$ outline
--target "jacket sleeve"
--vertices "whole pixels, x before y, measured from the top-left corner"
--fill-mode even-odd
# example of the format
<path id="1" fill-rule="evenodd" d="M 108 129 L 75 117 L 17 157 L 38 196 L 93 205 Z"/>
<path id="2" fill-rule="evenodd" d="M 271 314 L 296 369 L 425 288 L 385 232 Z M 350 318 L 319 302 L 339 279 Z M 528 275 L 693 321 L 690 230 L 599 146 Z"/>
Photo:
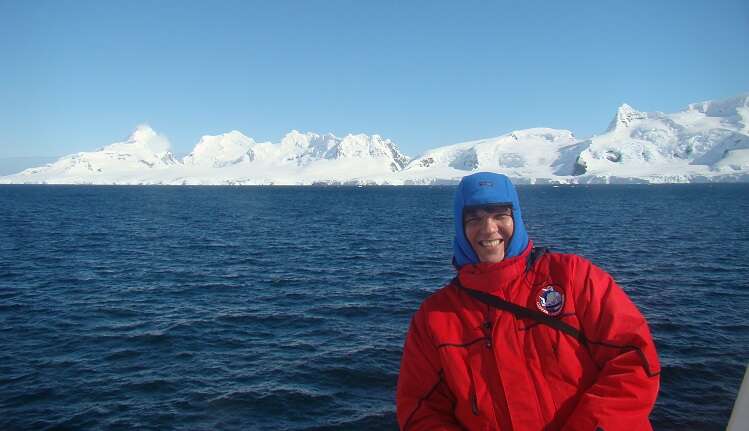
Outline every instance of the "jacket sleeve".
<path id="1" fill-rule="evenodd" d="M 428 333 L 426 322 L 425 313 L 422 308 L 414 315 L 406 338 L 396 392 L 396 404 L 398 423 L 402 431 L 435 430 L 444 431 L 461 429 L 453 414 L 454 398 L 444 379 L 444 373 L 439 361 L 439 353 Z"/>
<path id="2" fill-rule="evenodd" d="M 660 367 L 655 347 L 646 320 L 626 294 L 607 273 L 582 258 L 577 258 L 574 271 L 575 301 L 576 312 L 581 324 L 581 329 L 588 341 L 587 347 L 593 359 L 599 368 L 597 379 L 583 394 L 565 426 L 563 431 L 617 431 L 652 430 L 648 417 L 654 405 L 658 392 Z"/>

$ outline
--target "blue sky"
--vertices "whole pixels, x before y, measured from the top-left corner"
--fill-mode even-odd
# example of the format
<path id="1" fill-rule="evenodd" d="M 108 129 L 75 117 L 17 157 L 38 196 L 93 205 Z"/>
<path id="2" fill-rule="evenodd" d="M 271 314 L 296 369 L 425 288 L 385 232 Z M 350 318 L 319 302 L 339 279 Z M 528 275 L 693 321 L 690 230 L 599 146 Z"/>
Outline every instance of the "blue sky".
<path id="1" fill-rule="evenodd" d="M 0 157 L 55 156 L 94 149 L 126 138 L 137 125 L 145 122 L 170 138 L 175 153 L 188 153 L 202 135 L 239 130 L 259 141 L 277 141 L 291 129 L 324 133 L 378 133 L 393 140 L 411 157 L 429 148 L 507 133 L 513 130 L 532 127 L 566 128 L 581 137 L 604 131 L 621 102 L 644 111 L 677 111 L 692 102 L 723 98 L 749 92 L 749 1 L 525 1 L 521 2 L 423 1 L 44 1 L 0 0 Z"/>

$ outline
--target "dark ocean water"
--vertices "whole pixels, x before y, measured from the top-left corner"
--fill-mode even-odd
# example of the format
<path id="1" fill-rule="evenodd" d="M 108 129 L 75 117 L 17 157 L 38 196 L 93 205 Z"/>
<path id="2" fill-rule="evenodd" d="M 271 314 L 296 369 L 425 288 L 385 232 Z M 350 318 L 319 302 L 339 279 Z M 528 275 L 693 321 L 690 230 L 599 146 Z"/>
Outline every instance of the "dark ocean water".
<path id="1" fill-rule="evenodd" d="M 451 279 L 452 187 L 350 188 L 0 186 L 0 429 L 140 429 L 395 430 L 394 395 L 403 340 L 411 314 L 425 297 Z M 555 250 L 582 254 L 614 275 L 650 321 L 663 365 L 661 392 L 652 419 L 657 430 L 724 430 L 749 356 L 749 185 L 712 185 L 520 187 L 520 196 L 531 238 Z"/>

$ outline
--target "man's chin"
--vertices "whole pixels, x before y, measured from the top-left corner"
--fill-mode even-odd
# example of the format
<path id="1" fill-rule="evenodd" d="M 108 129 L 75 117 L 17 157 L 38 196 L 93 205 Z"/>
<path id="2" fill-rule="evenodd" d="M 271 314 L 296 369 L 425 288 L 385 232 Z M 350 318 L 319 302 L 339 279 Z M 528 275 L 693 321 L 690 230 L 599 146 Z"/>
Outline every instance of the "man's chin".
<path id="1" fill-rule="evenodd" d="M 495 254 L 491 254 L 493 255 L 485 255 L 480 257 L 480 261 L 483 263 L 498 263 L 504 260 L 504 254 L 499 255 Z"/>

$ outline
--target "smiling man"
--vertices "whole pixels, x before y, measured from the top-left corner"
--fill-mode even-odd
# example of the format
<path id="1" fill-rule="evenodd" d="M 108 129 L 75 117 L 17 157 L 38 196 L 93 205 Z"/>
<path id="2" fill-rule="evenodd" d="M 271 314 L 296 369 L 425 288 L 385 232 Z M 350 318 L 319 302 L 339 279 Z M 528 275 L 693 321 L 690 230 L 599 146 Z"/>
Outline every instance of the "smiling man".
<path id="1" fill-rule="evenodd" d="M 646 320 L 608 274 L 579 256 L 554 253 L 533 247 L 524 227 L 517 192 L 505 175 L 480 173 L 462 178 L 455 197 L 455 232 L 453 263 L 459 274 L 446 286 L 427 298 L 413 317 L 404 348 L 397 390 L 397 415 L 401 430 L 496 430 L 635 431 L 652 429 L 648 418 L 658 393 L 660 366 Z"/>

